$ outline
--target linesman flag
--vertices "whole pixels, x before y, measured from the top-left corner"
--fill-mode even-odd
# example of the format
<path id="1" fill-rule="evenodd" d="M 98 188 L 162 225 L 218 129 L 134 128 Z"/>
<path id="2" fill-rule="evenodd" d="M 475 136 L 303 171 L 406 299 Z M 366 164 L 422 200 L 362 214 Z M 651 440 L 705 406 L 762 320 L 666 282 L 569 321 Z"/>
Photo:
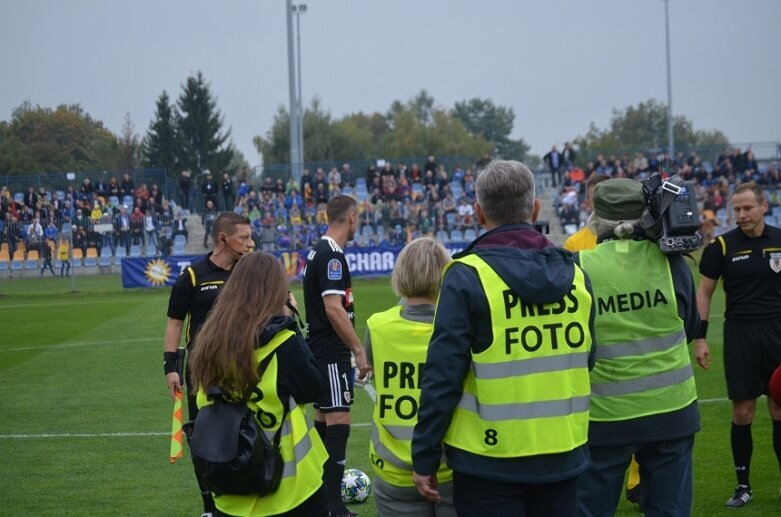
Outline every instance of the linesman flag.
<path id="1" fill-rule="evenodd" d="M 171 437 L 169 461 L 173 463 L 179 458 L 183 457 L 183 445 L 182 441 L 183 437 L 182 422 L 182 417 L 183 395 L 182 391 L 178 391 L 175 398 L 172 421 L 172 430 Z"/>
<path id="2" fill-rule="evenodd" d="M 172 419 L 172 427 L 169 460 L 171 464 L 175 463 L 176 459 L 183 457 L 183 431 L 182 427 L 183 397 L 183 390 L 176 391 Z M 181 346 L 177 351 L 177 372 L 179 376 L 180 385 L 183 385 L 183 372 L 185 356 L 185 349 Z"/>

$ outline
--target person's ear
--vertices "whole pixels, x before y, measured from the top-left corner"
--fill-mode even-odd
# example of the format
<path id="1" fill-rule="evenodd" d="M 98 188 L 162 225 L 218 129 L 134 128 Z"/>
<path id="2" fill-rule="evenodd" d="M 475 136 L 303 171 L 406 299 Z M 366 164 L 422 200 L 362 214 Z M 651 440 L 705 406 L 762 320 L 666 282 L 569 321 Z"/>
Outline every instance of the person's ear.
<path id="1" fill-rule="evenodd" d="M 541 204 L 539 200 L 540 199 L 535 198 L 534 202 L 534 206 L 532 216 L 532 223 L 536 222 L 541 208 Z"/>

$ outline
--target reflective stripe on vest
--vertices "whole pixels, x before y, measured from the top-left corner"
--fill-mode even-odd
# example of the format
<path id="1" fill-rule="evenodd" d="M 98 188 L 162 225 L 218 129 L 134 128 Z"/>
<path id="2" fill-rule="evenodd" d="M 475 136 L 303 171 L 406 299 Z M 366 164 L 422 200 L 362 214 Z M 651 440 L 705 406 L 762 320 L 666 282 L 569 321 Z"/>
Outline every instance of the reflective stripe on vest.
<path id="1" fill-rule="evenodd" d="M 620 421 L 673 411 L 686 407 L 696 399 L 696 390 L 683 322 L 679 316 L 676 296 L 668 259 L 661 253 L 656 245 L 648 241 L 624 241 L 604 241 L 596 249 L 580 252 L 580 261 L 583 268 L 589 275 L 596 300 L 597 313 L 595 331 L 599 341 L 596 354 L 597 360 L 591 375 L 592 386 L 591 419 L 595 421 Z"/>
<path id="2" fill-rule="evenodd" d="M 253 496 L 223 495 L 215 498 L 215 504 L 221 512 L 231 515 L 242 515 L 265 516 L 286 513 L 300 505 L 322 486 L 323 465 L 327 459 L 327 452 L 311 421 L 291 396 L 288 403 L 289 411 L 281 425 L 279 422 L 283 414 L 283 405 L 277 394 L 278 362 L 275 356 L 269 363 L 257 386 L 259 392 L 263 395 L 261 400 L 252 395 L 247 406 L 257 412 L 263 411 L 275 417 L 275 425 L 264 429 L 264 433 L 272 440 L 277 429 L 281 426 L 279 449 L 284 462 L 281 482 L 277 491 L 263 497 Z M 293 331 L 283 330 L 274 337 L 268 344 L 256 349 L 255 356 L 258 364 L 266 357 L 294 335 Z M 257 418 L 262 425 L 263 419 Z"/>
<path id="3" fill-rule="evenodd" d="M 372 345 L 372 358 L 377 395 L 374 409 L 369 454 L 375 474 L 391 485 L 402 487 L 414 486 L 412 479 L 411 441 L 417 417 L 417 410 L 420 398 L 419 382 L 426 359 L 428 345 L 433 329 L 433 324 L 406 320 L 401 315 L 403 307 L 398 306 L 373 315 L 366 321 Z M 452 472 L 443 461 L 437 473 L 439 482 L 449 482 L 452 478 Z"/>
<path id="4" fill-rule="evenodd" d="M 473 268 L 477 273 L 489 304 L 493 341 L 489 347 L 478 354 L 472 353 L 472 365 L 464 381 L 462 397 L 456 408 L 444 441 L 448 445 L 479 455 L 499 458 L 528 456 L 567 452 L 585 443 L 587 439 L 589 396 L 588 358 L 592 340 L 589 327 L 592 299 L 586 288 L 585 274 L 575 265 L 571 289 L 558 301 L 548 304 L 524 304 L 521 293 L 515 293 L 499 275 L 478 255 L 474 253 L 456 260 Z"/>

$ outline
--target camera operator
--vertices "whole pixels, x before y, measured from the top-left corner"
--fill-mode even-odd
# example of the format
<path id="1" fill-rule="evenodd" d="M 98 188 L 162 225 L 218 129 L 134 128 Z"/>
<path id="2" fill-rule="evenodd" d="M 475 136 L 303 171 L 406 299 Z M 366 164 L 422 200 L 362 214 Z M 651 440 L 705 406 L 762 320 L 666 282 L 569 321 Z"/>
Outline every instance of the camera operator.
<path id="1" fill-rule="evenodd" d="M 587 224 L 598 237 L 596 249 L 581 251 L 575 258 L 589 276 L 596 301 L 595 335 L 599 338 L 595 366 L 590 375 L 591 387 L 589 446 L 592 462 L 590 468 L 580 478 L 578 490 L 581 513 L 587 516 L 614 515 L 620 497 L 624 476 L 633 454 L 638 460 L 642 480 L 644 508 L 647 515 L 690 515 L 692 499 L 692 452 L 695 433 L 701 429 L 696 390 L 687 344 L 695 335 L 699 322 L 695 300 L 694 281 L 682 255 L 664 255 L 656 243 L 646 239 L 638 229 L 647 206 L 642 183 L 629 179 L 611 179 L 596 185 L 593 200 L 594 211 Z"/>

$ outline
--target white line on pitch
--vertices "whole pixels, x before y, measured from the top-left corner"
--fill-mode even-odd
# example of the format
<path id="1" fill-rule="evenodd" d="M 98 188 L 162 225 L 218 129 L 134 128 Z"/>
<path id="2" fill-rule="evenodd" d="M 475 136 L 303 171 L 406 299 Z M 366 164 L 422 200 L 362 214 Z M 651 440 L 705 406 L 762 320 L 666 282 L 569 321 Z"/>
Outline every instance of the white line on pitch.
<path id="1" fill-rule="evenodd" d="M 86 346 L 103 345 L 121 343 L 128 343 L 154 341 L 160 340 L 160 337 L 152 337 L 148 338 L 127 339 L 121 340 L 109 340 L 97 342 L 85 342 L 67 343 L 51 345 L 16 347 L 12 348 L 0 349 L 0 352 L 14 352 L 36 350 L 45 350 L 63 348 L 68 348 Z"/>

